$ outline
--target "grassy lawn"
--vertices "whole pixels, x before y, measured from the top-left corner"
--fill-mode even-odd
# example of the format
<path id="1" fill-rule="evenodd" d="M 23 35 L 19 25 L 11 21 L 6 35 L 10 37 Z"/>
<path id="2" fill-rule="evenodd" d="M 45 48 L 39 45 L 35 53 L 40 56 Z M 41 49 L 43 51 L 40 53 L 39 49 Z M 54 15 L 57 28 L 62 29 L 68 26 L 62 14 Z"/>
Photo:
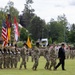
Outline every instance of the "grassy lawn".
<path id="1" fill-rule="evenodd" d="M 34 71 L 31 69 L 33 65 L 33 62 L 31 62 L 31 57 L 28 63 L 27 61 L 27 69 L 26 71 L 23 67 L 21 70 L 19 70 L 20 62 L 18 64 L 18 68 L 16 69 L 12 68 L 14 69 L 3 69 L 1 70 L 0 68 L 0 75 L 75 75 L 75 59 L 71 60 L 73 59 L 66 59 L 66 61 L 65 65 L 66 71 L 62 71 L 61 69 L 61 65 L 56 71 L 53 71 L 45 70 L 44 67 L 46 61 L 45 60 L 43 57 L 41 57 L 39 63 L 39 65 L 37 71 Z"/>

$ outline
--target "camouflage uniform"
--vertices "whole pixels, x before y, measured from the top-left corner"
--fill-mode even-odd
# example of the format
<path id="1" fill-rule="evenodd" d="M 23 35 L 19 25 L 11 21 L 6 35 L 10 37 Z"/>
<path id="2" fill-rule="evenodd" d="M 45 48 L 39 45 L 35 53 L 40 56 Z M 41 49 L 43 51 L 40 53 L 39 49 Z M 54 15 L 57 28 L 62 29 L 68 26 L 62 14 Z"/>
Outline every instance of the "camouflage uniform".
<path id="1" fill-rule="evenodd" d="M 26 69 L 26 51 L 27 49 L 25 45 L 21 50 L 20 54 L 21 54 L 22 61 L 20 65 L 20 70 L 22 67 L 23 64 L 25 69 Z"/>
<path id="2" fill-rule="evenodd" d="M 8 68 L 8 53 L 7 48 L 6 46 L 3 50 L 4 52 L 3 56 L 4 62 L 3 66 L 4 68 Z"/>
<path id="3" fill-rule="evenodd" d="M 16 47 L 15 49 L 15 68 L 17 68 L 18 60 L 18 51 Z"/>
<path id="4" fill-rule="evenodd" d="M 10 68 L 11 63 L 10 52 L 10 47 L 8 45 L 7 50 L 7 68 Z"/>
<path id="5" fill-rule="evenodd" d="M 49 60 L 50 60 L 49 56 L 49 52 L 47 48 L 46 49 L 44 52 L 44 56 L 46 60 L 46 63 L 44 68 L 47 69 L 49 69 L 49 63 L 50 65 Z"/>
<path id="6" fill-rule="evenodd" d="M 0 69 L 2 69 L 3 60 L 3 56 L 1 48 L 0 50 Z"/>
<path id="7" fill-rule="evenodd" d="M 35 62 L 32 68 L 34 70 L 36 70 L 38 66 L 40 53 L 39 50 L 39 48 L 35 47 L 34 49 L 33 58 L 34 62 Z"/>
<path id="8" fill-rule="evenodd" d="M 31 52 L 31 60 L 33 63 L 34 53 L 34 49 L 32 49 Z"/>
<path id="9" fill-rule="evenodd" d="M 20 62 L 20 54 L 21 48 L 18 48 L 18 53 L 17 51 L 18 55 L 18 62 Z"/>
<path id="10" fill-rule="evenodd" d="M 70 54 L 70 50 L 67 48 L 65 51 L 66 59 L 69 59 Z"/>
<path id="11" fill-rule="evenodd" d="M 55 53 L 55 47 L 53 47 L 50 52 L 50 62 L 51 60 L 50 69 L 49 67 L 50 71 L 53 66 L 54 69 L 56 65 L 56 61 L 57 55 Z"/>
<path id="12" fill-rule="evenodd" d="M 27 48 L 26 53 L 26 60 L 28 63 L 29 57 L 29 50 Z"/>
<path id="13" fill-rule="evenodd" d="M 12 51 L 11 58 L 11 68 L 14 68 L 12 67 L 16 68 L 17 66 L 16 67 L 16 62 L 17 62 L 15 58 L 16 56 L 16 52 L 14 51 Z"/>

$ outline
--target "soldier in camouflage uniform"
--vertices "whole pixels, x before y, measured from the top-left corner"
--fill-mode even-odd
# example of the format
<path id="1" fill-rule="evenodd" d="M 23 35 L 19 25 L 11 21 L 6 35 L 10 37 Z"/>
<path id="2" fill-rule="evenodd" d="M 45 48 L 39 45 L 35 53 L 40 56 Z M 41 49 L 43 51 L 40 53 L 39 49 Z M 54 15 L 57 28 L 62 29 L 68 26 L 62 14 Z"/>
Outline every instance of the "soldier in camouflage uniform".
<path id="1" fill-rule="evenodd" d="M 34 48 L 32 48 L 31 53 L 31 60 L 33 63 L 34 53 Z"/>
<path id="2" fill-rule="evenodd" d="M 16 62 L 17 64 L 16 58 L 16 54 L 15 50 L 13 50 L 11 56 L 11 68 L 14 68 L 12 67 L 17 68 Z"/>
<path id="3" fill-rule="evenodd" d="M 7 56 L 6 54 L 7 58 L 7 68 L 10 68 L 11 62 L 10 58 L 11 60 L 10 55 L 10 47 L 8 45 L 6 48 Z"/>
<path id="4" fill-rule="evenodd" d="M 0 47 L 0 69 L 2 69 L 3 59 L 2 49 Z"/>
<path id="5" fill-rule="evenodd" d="M 17 44 L 15 44 L 15 55 L 14 53 L 15 57 L 15 65 L 14 63 L 15 67 L 16 68 L 17 68 L 18 60 L 18 51 Z"/>
<path id="6" fill-rule="evenodd" d="M 3 56 L 4 62 L 3 66 L 4 68 L 8 68 L 8 51 L 6 46 L 3 50 L 4 52 Z"/>
<path id="7" fill-rule="evenodd" d="M 44 56 L 46 60 L 46 63 L 44 68 L 47 69 L 49 69 L 49 63 L 50 65 L 49 60 L 50 60 L 49 56 L 49 52 L 47 47 L 45 51 L 44 49 Z"/>
<path id="8" fill-rule="evenodd" d="M 40 53 L 39 48 L 39 43 L 37 41 L 35 48 L 34 46 L 34 51 L 33 56 L 34 64 L 32 68 L 33 70 L 37 70 L 37 69 L 39 62 Z"/>
<path id="9" fill-rule="evenodd" d="M 50 71 L 52 67 L 55 68 L 56 64 L 56 59 L 57 57 L 55 51 L 55 45 L 53 43 L 53 47 L 50 51 L 50 60 L 51 62 L 49 70 L 50 68 Z"/>
<path id="10" fill-rule="evenodd" d="M 20 65 L 20 68 L 19 69 L 23 68 L 22 67 L 23 64 L 25 69 L 26 69 L 26 52 L 27 48 L 25 47 L 27 47 L 26 43 L 24 43 L 23 48 L 22 48 L 20 53 L 21 55 L 22 61 Z"/>
<path id="11" fill-rule="evenodd" d="M 18 55 L 18 62 L 20 62 L 20 54 L 21 48 L 18 48 L 18 53 L 17 51 Z"/>
<path id="12" fill-rule="evenodd" d="M 9 68 L 13 68 L 11 67 L 12 63 L 12 46 L 10 46 L 8 50 L 9 54 Z"/>
<path id="13" fill-rule="evenodd" d="M 27 49 L 26 52 L 26 60 L 28 63 L 29 57 L 29 49 Z"/>

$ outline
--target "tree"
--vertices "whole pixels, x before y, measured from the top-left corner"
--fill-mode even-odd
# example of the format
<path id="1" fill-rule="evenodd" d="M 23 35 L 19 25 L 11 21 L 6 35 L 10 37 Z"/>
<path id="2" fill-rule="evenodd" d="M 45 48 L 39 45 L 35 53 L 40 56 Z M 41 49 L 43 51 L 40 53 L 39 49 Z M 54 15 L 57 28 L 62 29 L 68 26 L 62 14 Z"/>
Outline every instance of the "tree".
<path id="1" fill-rule="evenodd" d="M 1 36 L 2 24 L 2 20 L 5 20 L 5 13 L 3 8 L 0 8 L 0 36 Z"/>
<path id="2" fill-rule="evenodd" d="M 20 41 L 26 41 L 28 36 L 28 32 L 25 28 L 21 28 L 20 33 Z"/>
<path id="3" fill-rule="evenodd" d="M 18 15 L 19 17 L 19 11 L 14 7 L 14 3 L 11 1 L 10 1 L 7 3 L 7 7 L 6 5 L 4 9 L 6 13 L 6 14 L 10 14 L 12 23 L 14 22 L 14 15 L 17 19 L 19 23 Z"/>
<path id="4" fill-rule="evenodd" d="M 68 29 L 67 31 L 67 26 L 68 22 L 64 13 L 62 16 L 58 16 L 57 20 L 60 25 L 61 23 L 62 28 L 63 26 L 63 31 L 62 29 L 63 33 L 62 34 L 64 38 L 64 42 L 67 42 L 67 34 L 66 36 Z"/>
<path id="5" fill-rule="evenodd" d="M 49 35 L 52 39 L 52 43 L 58 40 L 58 39 L 60 35 L 59 36 L 60 32 L 59 34 L 60 30 L 60 25 L 57 25 L 59 24 L 55 21 L 51 21 L 49 26 L 50 34 Z"/>
<path id="6" fill-rule="evenodd" d="M 48 23 L 49 29 L 48 28 L 49 32 L 48 30 L 49 34 L 49 37 L 53 38 L 52 39 L 52 44 L 54 42 L 58 42 L 56 43 L 61 42 L 68 40 L 66 39 L 68 31 L 67 27 L 67 23 L 68 23 L 66 18 L 64 14 L 63 16 L 58 16 L 57 21 L 56 21 L 52 18 L 50 22 Z"/>
<path id="7" fill-rule="evenodd" d="M 53 39 L 49 38 L 48 43 L 51 44 L 52 44 L 52 40 Z"/>
<path id="8" fill-rule="evenodd" d="M 75 24 L 72 24 L 71 29 L 71 31 L 75 31 Z"/>
<path id="9" fill-rule="evenodd" d="M 31 21 L 34 16 L 34 12 L 33 14 L 34 10 L 33 8 L 32 10 L 31 4 L 34 2 L 31 0 L 26 0 L 25 9 L 24 7 L 23 13 L 24 14 L 20 15 L 20 24 L 27 29 L 29 28 L 30 24 Z"/>
<path id="10" fill-rule="evenodd" d="M 31 24 L 29 28 L 29 32 L 32 34 L 32 38 L 35 40 L 42 38 L 44 33 L 43 34 L 43 29 L 45 24 L 44 20 L 43 20 L 39 17 L 35 16 L 31 21 Z"/>
<path id="11" fill-rule="evenodd" d="M 69 32 L 69 42 L 71 43 L 75 43 L 75 24 L 72 24 L 71 26 L 71 30 Z"/>

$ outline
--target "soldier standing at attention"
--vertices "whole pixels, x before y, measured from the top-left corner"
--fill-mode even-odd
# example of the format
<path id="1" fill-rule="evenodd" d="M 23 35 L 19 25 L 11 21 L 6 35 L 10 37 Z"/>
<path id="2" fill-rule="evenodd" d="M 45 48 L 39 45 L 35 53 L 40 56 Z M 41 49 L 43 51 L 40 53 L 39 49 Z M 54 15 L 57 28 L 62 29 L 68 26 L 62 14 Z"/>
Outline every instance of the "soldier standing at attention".
<path id="1" fill-rule="evenodd" d="M 25 69 L 26 69 L 26 53 L 27 47 L 26 49 L 27 46 L 25 42 L 23 45 L 23 49 L 22 47 L 20 54 L 21 54 L 22 61 L 20 65 L 20 68 L 18 69 L 21 69 L 23 64 Z"/>

